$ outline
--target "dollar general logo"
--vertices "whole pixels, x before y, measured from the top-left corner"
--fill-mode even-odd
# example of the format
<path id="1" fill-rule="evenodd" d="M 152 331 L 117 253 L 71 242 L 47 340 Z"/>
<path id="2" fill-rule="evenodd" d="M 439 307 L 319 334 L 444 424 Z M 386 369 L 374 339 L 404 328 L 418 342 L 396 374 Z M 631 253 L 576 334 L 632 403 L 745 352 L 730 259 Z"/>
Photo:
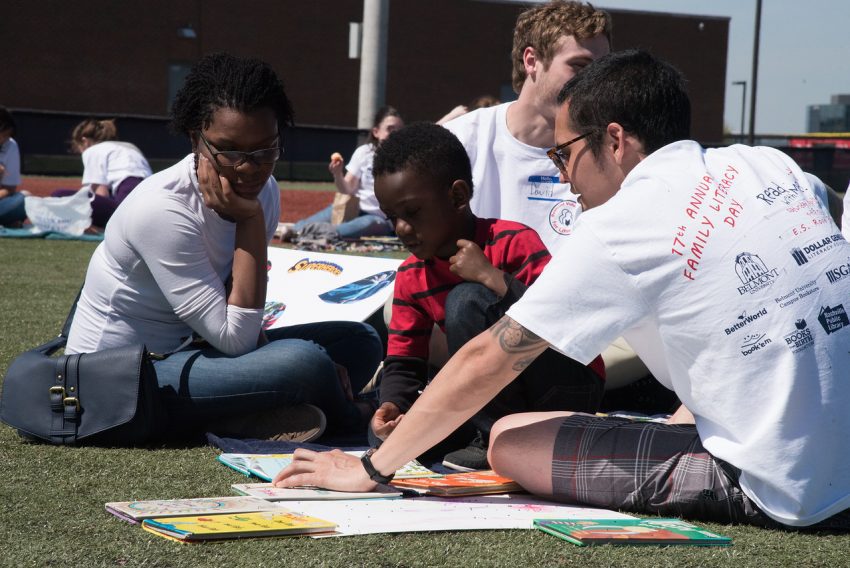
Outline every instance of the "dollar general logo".
<path id="1" fill-rule="evenodd" d="M 798 266 L 801 266 L 809 262 L 809 260 L 833 248 L 837 242 L 844 240 L 842 234 L 838 233 L 815 241 L 801 248 L 795 247 L 791 249 L 791 254 Z"/>

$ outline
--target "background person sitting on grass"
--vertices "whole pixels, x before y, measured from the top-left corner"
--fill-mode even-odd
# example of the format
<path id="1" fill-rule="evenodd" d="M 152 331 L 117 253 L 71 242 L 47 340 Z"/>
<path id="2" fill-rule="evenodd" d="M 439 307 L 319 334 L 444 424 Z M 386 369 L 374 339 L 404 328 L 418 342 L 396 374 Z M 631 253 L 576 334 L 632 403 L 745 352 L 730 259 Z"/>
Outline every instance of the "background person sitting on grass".
<path id="1" fill-rule="evenodd" d="M 117 130 L 114 119 L 106 120 L 87 119 L 76 125 L 71 134 L 71 152 L 81 154 L 84 167 L 82 185 L 87 186 L 95 194 L 92 203 L 92 225 L 104 228 L 118 206 L 143 179 L 151 175 L 152 171 L 144 155 L 134 144 L 117 140 Z M 64 189 L 53 192 L 54 197 L 73 195 L 77 190 Z"/>
<path id="2" fill-rule="evenodd" d="M 380 208 L 374 193 L 373 162 L 376 149 L 391 133 L 403 127 L 404 123 L 400 114 L 393 106 L 385 106 L 378 110 L 374 118 L 373 126 L 369 132 L 369 139 L 367 143 L 358 147 L 347 164 L 340 158 L 331 160 L 328 167 L 339 193 L 357 197 L 359 210 L 358 215 L 352 219 L 336 225 L 330 225 L 333 209 L 332 205 L 294 224 L 282 238 L 287 241 L 301 235 L 306 230 L 315 235 L 317 226 L 307 227 L 312 224 L 319 223 L 323 234 L 330 233 L 343 239 L 354 239 L 364 236 L 386 236 L 392 234 L 393 228 Z"/>
<path id="3" fill-rule="evenodd" d="M 468 207 L 473 192 L 470 164 L 463 146 L 451 132 L 435 124 L 417 123 L 392 134 L 376 151 L 374 168 L 377 200 L 411 255 L 400 267 L 395 285 L 387 355 L 380 387 L 380 406 L 371 422 L 371 430 L 384 440 L 426 387 L 430 335 L 435 323 L 445 332 L 450 354 L 454 352 L 498 320 L 524 293 L 551 258 L 536 232 L 524 225 L 510 221 L 477 218 Z M 488 468 L 486 453 L 488 435 L 495 420 L 513 412 L 556 410 L 596 411 L 603 392 L 604 365 L 598 357 L 588 368 L 550 349 L 471 419 L 474 440 L 459 432 L 443 464 L 462 471 Z"/>
<path id="4" fill-rule="evenodd" d="M 850 431 L 849 278 L 839 277 L 850 250 L 799 165 L 774 148 L 738 145 L 707 150 L 689 138 L 691 108 L 681 73 L 646 52 L 631 50 L 607 55 L 588 66 L 561 90 L 554 146 L 548 153 L 586 208 L 574 233 L 537 280 L 499 322 L 464 346 L 445 366 L 382 446 L 360 464 L 341 453 L 296 452 L 293 464 L 277 477 L 276 484 L 365 490 L 462 424 L 550 346 L 584 362 L 622 333 L 660 381 L 675 391 L 684 404 L 670 425 L 558 412 L 514 414 L 494 424 L 488 458 L 496 471 L 519 482 L 526 490 L 555 500 L 634 512 L 773 527 L 850 530 L 850 456 L 845 432 Z"/>
<path id="5" fill-rule="evenodd" d="M 172 128 L 190 138 L 194 152 L 175 165 L 143 181 L 116 212 L 90 263 L 66 348 L 69 353 L 89 352 L 140 342 L 159 354 L 175 349 L 194 334 L 205 340 L 154 363 L 159 386 L 170 415 L 170 432 L 176 436 L 207 430 L 241 437 L 310 440 L 325 430 L 364 433 L 373 406 L 363 410 L 353 401 L 352 392 L 359 392 L 374 373 L 383 353 L 380 340 L 372 327 L 357 322 L 332 322 L 283 327 L 264 334 L 261 329 L 267 282 L 267 247 L 280 216 L 280 189 L 271 174 L 280 153 L 281 130 L 293 123 L 290 102 L 276 73 L 263 61 L 220 54 L 205 56 L 193 67 L 172 106 Z"/>
<path id="6" fill-rule="evenodd" d="M 16 192 L 17 188 L 21 181 L 20 172 L 20 154 L 18 146 L 14 138 L 16 125 L 11 113 L 4 107 L 0 106 L 0 226 L 18 226 L 26 219 L 25 202 L 25 195 Z"/>

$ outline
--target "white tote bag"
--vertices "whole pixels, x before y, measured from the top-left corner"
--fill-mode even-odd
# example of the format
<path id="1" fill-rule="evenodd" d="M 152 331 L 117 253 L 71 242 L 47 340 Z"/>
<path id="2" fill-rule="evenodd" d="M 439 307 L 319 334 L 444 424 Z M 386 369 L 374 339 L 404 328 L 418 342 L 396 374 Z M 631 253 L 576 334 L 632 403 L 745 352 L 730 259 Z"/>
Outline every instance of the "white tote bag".
<path id="1" fill-rule="evenodd" d="M 73 195 L 61 197 L 48 197 L 44 198 L 31 196 L 25 197 L 25 205 L 26 213 L 33 226 L 42 231 L 60 232 L 80 237 L 91 224 L 92 207 L 91 202 L 95 196 L 87 186 L 82 188 Z"/>

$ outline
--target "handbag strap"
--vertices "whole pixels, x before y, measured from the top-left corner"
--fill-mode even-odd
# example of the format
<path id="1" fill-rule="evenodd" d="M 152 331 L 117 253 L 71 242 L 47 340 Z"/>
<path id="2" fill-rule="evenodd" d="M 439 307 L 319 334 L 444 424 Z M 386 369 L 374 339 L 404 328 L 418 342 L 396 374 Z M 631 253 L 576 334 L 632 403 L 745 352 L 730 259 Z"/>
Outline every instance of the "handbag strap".
<path id="1" fill-rule="evenodd" d="M 71 307 L 64 323 L 61 329 L 60 333 L 60 337 L 67 338 L 70 330 L 78 303 L 82 293 L 83 287 L 81 286 Z"/>

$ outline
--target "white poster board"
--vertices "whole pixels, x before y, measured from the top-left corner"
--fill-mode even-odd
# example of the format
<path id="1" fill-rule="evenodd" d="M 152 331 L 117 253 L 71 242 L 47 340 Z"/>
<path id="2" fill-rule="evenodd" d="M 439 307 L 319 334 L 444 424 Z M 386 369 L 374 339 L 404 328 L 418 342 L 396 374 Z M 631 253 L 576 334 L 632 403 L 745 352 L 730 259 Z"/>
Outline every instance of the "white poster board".
<path id="1" fill-rule="evenodd" d="M 363 321 L 383 306 L 392 293 L 396 270 L 403 259 L 393 259 L 313 252 L 273 247 L 268 247 L 268 280 L 267 298 L 263 329 L 272 329 L 285 326 L 306 323 L 337 320 L 348 321 Z"/>
<path id="2" fill-rule="evenodd" d="M 632 516 L 609 510 L 566 505 L 548 501 L 526 494 L 504 494 L 500 495 L 472 496 L 449 498 L 424 497 L 397 499 L 383 499 L 348 501 L 288 501 L 285 506 L 293 511 L 331 521 L 338 525 L 337 532 L 329 536 L 345 536 L 363 534 L 433 531 L 501 529 L 533 529 L 533 519 L 634 519 Z"/>

